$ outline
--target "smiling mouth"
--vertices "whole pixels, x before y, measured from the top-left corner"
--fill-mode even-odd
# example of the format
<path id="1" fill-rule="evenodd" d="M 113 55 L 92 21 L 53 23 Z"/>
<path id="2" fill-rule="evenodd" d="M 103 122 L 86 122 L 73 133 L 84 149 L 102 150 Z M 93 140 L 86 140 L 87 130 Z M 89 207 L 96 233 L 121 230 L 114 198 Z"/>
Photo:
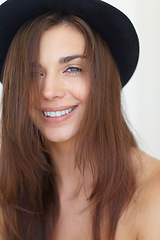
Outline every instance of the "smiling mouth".
<path id="1" fill-rule="evenodd" d="M 66 115 L 67 115 L 73 111 L 77 106 L 73 106 L 75 107 L 72 107 L 68 109 L 60 111 L 54 111 L 56 112 L 52 111 L 46 111 L 48 112 L 44 111 L 43 112 L 44 116 L 53 118 L 60 117 Z"/>

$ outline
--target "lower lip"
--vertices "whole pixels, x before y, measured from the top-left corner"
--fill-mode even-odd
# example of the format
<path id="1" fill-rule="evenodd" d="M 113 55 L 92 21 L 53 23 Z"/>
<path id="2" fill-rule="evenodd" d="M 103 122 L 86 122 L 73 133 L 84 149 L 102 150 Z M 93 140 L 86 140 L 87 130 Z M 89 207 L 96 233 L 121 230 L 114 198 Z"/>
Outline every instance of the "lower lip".
<path id="1" fill-rule="evenodd" d="M 46 117 L 42 112 L 43 118 L 43 120 L 48 123 L 60 123 L 66 120 L 72 116 L 75 112 L 77 108 L 77 107 L 73 109 L 75 110 L 73 110 L 69 113 L 65 115 L 58 117 Z"/>

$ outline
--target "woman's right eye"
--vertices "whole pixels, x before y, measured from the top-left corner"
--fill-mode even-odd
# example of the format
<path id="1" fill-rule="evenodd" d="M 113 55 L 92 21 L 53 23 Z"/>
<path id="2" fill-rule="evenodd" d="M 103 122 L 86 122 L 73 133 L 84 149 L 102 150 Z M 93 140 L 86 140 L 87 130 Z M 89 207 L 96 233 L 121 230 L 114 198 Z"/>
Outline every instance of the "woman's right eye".
<path id="1" fill-rule="evenodd" d="M 31 74 L 32 78 L 44 78 L 45 77 L 45 73 L 42 71 L 32 71 Z"/>

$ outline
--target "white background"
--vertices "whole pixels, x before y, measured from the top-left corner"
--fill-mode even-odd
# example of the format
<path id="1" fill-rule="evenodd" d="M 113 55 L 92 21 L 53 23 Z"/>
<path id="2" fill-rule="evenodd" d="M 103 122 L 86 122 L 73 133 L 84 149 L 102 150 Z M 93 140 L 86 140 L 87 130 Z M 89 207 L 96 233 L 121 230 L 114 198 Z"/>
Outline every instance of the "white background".
<path id="1" fill-rule="evenodd" d="M 122 92 L 122 100 L 125 112 L 129 121 L 130 127 L 134 133 L 141 149 L 145 151 L 155 157 L 160 159 L 160 0 L 154 0 L 151 1 L 147 0 L 107 0 L 107 2 L 122 10 L 131 20 L 137 30 L 139 36 L 140 42 L 140 46 L 141 50 L 139 63 L 135 73 L 132 78 L 130 82 L 125 86 Z M 0 4 L 5 1 L 0 0 Z"/>
<path id="2" fill-rule="evenodd" d="M 124 107 L 128 117 L 130 124 L 131 128 L 135 134 L 139 144 L 141 148 L 150 154 L 160 159 L 160 0 L 154 0 L 151 1 L 147 0 L 109 0 L 105 1 L 115 6 L 123 11 L 132 21 L 138 33 L 140 41 L 140 57 L 137 69 L 130 82 L 124 88 L 122 95 L 122 99 L 124 103 Z"/>

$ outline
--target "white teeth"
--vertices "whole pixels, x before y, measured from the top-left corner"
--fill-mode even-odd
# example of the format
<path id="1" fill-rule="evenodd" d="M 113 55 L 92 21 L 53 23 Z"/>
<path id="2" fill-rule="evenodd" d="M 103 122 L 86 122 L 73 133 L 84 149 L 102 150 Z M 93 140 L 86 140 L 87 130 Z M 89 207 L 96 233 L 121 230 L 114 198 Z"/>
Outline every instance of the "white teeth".
<path id="1" fill-rule="evenodd" d="M 61 115 L 60 111 L 57 111 L 56 113 L 56 117 L 60 117 Z"/>
<path id="2" fill-rule="evenodd" d="M 72 107 L 72 108 L 60 111 L 52 112 L 43 112 L 46 117 L 53 117 L 51 118 L 63 116 L 68 114 L 76 108 L 74 107 Z"/>
<path id="3" fill-rule="evenodd" d="M 51 112 L 51 117 L 55 117 L 55 112 Z"/>
<path id="4" fill-rule="evenodd" d="M 61 111 L 61 114 L 62 116 L 65 115 L 65 111 Z"/>

